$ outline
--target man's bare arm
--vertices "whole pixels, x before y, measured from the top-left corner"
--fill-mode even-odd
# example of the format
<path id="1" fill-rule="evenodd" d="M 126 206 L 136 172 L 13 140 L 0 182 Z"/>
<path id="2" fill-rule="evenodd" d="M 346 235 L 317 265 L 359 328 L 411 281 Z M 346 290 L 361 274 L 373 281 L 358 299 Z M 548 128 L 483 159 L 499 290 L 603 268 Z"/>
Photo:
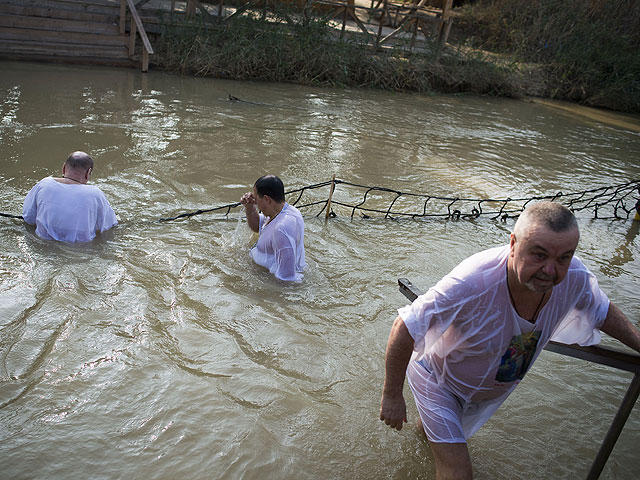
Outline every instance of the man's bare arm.
<path id="1" fill-rule="evenodd" d="M 385 376 L 380 413 L 380 420 L 385 422 L 389 426 L 398 430 L 402 429 L 403 423 L 407 421 L 406 414 L 406 406 L 403 395 L 403 389 L 406 371 L 413 349 L 414 341 L 400 316 L 394 321 L 389 337 L 385 357 Z"/>
<path id="2" fill-rule="evenodd" d="M 640 331 L 631 323 L 620 309 L 611 301 L 607 315 L 600 329 L 602 331 L 637 351 L 640 352 Z"/>
<path id="3" fill-rule="evenodd" d="M 244 205 L 248 225 L 253 232 L 259 232 L 259 213 L 257 212 L 255 199 L 253 193 L 249 192 L 244 194 L 241 198 L 240 202 Z"/>

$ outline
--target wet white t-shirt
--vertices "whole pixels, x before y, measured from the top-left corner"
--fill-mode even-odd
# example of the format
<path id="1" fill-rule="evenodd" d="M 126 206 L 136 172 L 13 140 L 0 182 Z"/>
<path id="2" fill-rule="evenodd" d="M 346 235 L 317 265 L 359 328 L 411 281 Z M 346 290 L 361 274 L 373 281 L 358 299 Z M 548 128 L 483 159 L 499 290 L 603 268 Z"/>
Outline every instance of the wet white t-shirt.
<path id="1" fill-rule="evenodd" d="M 92 185 L 78 184 L 68 184 L 56 181 L 53 177 L 47 177 L 37 183 L 25 197 L 23 209 L 23 218 L 27 223 L 36 225 L 36 234 L 43 239 L 70 242 L 87 242 L 93 240 L 97 232 L 104 232 L 117 224 L 117 219 L 114 212 L 103 193 L 98 187 Z"/>
<path id="2" fill-rule="evenodd" d="M 578 258 L 574 256 L 565 279 L 553 288 L 550 298 L 538 313 L 534 324 L 520 317 L 511 304 L 506 280 L 509 246 L 485 250 L 466 259 L 432 288 L 409 305 L 398 310 L 415 343 L 412 370 L 418 365 L 429 372 L 431 379 L 427 383 L 453 394 L 460 402 L 485 403 L 488 415 L 484 419 L 481 411 L 477 412 L 479 425 L 485 422 L 520 381 L 549 340 L 584 345 L 597 344 L 600 339 L 599 329 L 607 314 L 610 302 L 599 287 L 595 277 Z"/>
<path id="3" fill-rule="evenodd" d="M 259 232 L 260 236 L 255 246 L 251 249 L 250 254 L 256 263 L 266 268 L 280 280 L 289 281 L 300 281 L 305 268 L 304 231 L 304 222 L 300 213 L 296 208 L 286 203 L 280 213 L 272 220 L 266 223 L 269 218 L 260 213 Z"/>

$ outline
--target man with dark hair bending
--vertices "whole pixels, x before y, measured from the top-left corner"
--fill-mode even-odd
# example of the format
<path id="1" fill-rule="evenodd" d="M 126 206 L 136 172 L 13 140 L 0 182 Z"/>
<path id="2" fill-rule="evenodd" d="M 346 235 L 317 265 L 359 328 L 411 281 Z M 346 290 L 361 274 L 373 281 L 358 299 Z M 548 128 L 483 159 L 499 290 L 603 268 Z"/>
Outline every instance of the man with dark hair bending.
<path id="1" fill-rule="evenodd" d="M 62 178 L 47 177 L 38 182 L 25 197 L 23 208 L 23 219 L 29 224 L 36 225 L 36 234 L 43 239 L 70 242 L 87 242 L 93 240 L 97 232 L 106 231 L 117 224 L 115 213 L 101 190 L 95 186 L 87 184 L 93 170 L 94 160 L 85 152 L 72 152 L 62 166 Z"/>
<path id="2" fill-rule="evenodd" d="M 558 203 L 542 202 L 528 207 L 520 216 L 510 237 L 509 245 L 485 250 L 466 259 L 432 288 L 409 305 L 400 309 L 389 336 L 385 361 L 385 377 L 379 419 L 399 431 L 406 420 L 406 408 L 402 392 L 405 376 L 414 395 L 422 426 L 434 455 L 437 479 L 472 479 L 472 466 L 466 442 L 491 416 L 515 388 L 549 340 L 586 345 L 598 344 L 601 330 L 640 352 L 640 333 L 599 287 L 595 277 L 574 254 L 579 240 L 578 224 L 571 211 Z"/>
<path id="3" fill-rule="evenodd" d="M 300 281 L 305 267 L 304 234 L 304 224 L 301 214 L 297 209 L 286 202 L 283 182 L 276 175 L 265 175 L 256 181 L 252 192 L 245 193 L 240 200 L 245 207 L 245 211 L 248 224 L 251 230 L 260 234 L 257 244 L 251 249 L 250 254 L 256 263 L 266 268 L 280 280 L 289 281 Z"/>

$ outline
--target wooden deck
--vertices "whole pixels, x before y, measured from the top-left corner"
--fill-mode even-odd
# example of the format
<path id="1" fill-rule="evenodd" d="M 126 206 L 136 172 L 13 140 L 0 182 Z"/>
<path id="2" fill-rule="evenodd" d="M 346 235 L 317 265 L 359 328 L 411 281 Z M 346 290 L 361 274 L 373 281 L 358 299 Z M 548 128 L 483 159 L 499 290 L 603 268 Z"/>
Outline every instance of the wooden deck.
<path id="1" fill-rule="evenodd" d="M 137 48 L 131 49 L 131 36 L 121 25 L 121 0 L 0 0 L 0 58 L 8 59 L 106 65 L 139 68 L 143 63 L 143 44 L 138 42 Z"/>
<path id="2" fill-rule="evenodd" d="M 0 59 L 110 65 L 110 66 L 137 67 L 147 72 L 149 65 L 149 55 L 154 53 L 146 32 L 159 33 L 161 16 L 176 18 L 200 17 L 205 22 L 220 23 L 249 11 L 253 14 L 281 2 L 303 0 L 246 0 L 225 6 L 225 0 L 0 0 Z M 414 0 L 413 4 L 398 3 L 392 0 L 312 0 L 313 8 L 331 12 L 338 18 L 337 29 L 342 31 L 340 37 L 348 30 L 363 35 L 374 48 L 392 47 L 396 37 L 406 44 L 410 38 L 409 50 L 413 48 L 419 32 L 425 37 L 435 34 L 441 42 L 445 42 L 451 25 L 450 12 L 452 0 L 445 0 L 441 14 L 423 7 L 421 0 Z M 294 22 L 285 15 L 288 24 Z"/>

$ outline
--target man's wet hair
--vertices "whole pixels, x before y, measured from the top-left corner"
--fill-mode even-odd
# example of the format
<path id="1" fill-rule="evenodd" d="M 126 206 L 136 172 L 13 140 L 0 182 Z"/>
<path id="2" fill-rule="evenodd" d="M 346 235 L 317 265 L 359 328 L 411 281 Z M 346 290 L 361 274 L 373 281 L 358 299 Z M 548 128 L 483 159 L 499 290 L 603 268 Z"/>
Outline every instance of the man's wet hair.
<path id="1" fill-rule="evenodd" d="M 572 211 L 565 206 L 557 202 L 544 201 L 532 205 L 526 208 L 523 213 L 519 216 L 514 228 L 514 232 L 517 236 L 519 231 L 527 225 L 537 223 L 545 226 L 556 233 L 565 232 L 572 229 L 578 229 L 578 223 Z"/>
<path id="2" fill-rule="evenodd" d="M 82 170 L 86 171 L 94 166 L 94 161 L 86 152 L 77 151 L 70 154 L 67 159 L 66 163 L 71 169 L 78 170 Z"/>
<path id="3" fill-rule="evenodd" d="M 257 192 L 261 197 L 267 195 L 272 198 L 275 202 L 280 203 L 285 201 L 285 194 L 283 182 L 276 175 L 266 175 L 261 177 L 255 182 L 254 186 Z"/>

